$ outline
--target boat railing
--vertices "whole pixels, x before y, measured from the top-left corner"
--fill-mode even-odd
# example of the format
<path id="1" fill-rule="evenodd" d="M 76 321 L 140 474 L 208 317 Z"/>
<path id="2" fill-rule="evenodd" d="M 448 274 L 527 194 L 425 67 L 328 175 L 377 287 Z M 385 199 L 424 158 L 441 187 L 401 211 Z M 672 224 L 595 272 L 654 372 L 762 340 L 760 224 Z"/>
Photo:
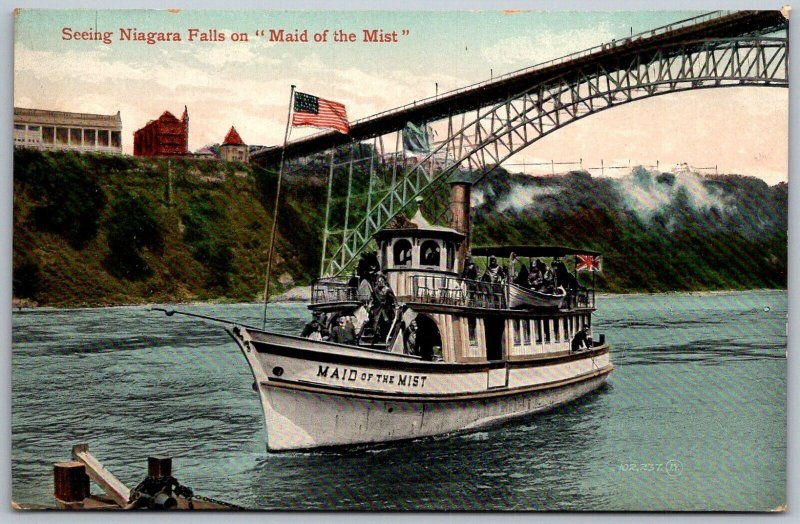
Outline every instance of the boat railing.
<path id="1" fill-rule="evenodd" d="M 581 308 L 595 308 L 595 289 L 582 287 L 577 289 L 572 289 L 567 292 L 567 300 L 564 305 L 564 309 Z"/>
<path id="2" fill-rule="evenodd" d="M 451 305 L 466 307 L 494 309 L 505 309 L 507 305 L 505 289 L 503 285 L 448 276 L 428 275 L 417 275 L 411 277 L 412 286 L 411 287 L 412 295 L 408 297 L 410 301 Z"/>
<path id="3" fill-rule="evenodd" d="M 337 302 L 349 302 L 358 300 L 357 295 L 357 287 L 350 285 L 349 279 L 341 278 L 328 278 L 315 281 L 312 286 L 311 303 L 315 304 Z"/>

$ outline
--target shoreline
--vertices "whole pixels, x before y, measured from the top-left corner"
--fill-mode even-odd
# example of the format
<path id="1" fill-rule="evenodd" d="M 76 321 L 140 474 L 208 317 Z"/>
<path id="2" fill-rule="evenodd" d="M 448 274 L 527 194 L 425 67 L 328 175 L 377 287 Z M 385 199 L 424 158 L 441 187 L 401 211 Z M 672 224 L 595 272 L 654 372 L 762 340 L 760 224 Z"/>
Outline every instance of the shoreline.
<path id="1" fill-rule="evenodd" d="M 12 298 L 11 308 L 12 312 L 53 310 L 58 311 L 109 308 L 140 307 L 155 306 L 196 306 L 219 305 L 263 305 L 263 301 L 242 301 L 221 297 L 215 299 L 166 302 L 150 301 L 140 301 L 121 303 L 55 305 L 39 304 L 27 299 Z M 696 296 L 709 295 L 723 295 L 746 292 L 768 292 L 781 291 L 788 292 L 788 288 L 755 288 L 747 289 L 676 291 L 615 293 L 599 292 L 595 295 L 601 298 L 620 297 L 676 295 Z M 298 286 L 278 295 L 271 296 L 270 304 L 306 304 L 310 303 L 311 286 Z"/>

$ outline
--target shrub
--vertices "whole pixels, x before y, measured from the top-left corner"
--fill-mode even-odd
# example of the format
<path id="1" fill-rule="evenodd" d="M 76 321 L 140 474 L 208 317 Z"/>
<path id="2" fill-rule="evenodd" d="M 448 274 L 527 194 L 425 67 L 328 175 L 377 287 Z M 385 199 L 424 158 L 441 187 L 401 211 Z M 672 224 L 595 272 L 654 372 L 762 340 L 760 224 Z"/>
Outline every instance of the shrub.
<path id="1" fill-rule="evenodd" d="M 32 226 L 40 230 L 59 234 L 68 240 L 73 247 L 81 248 L 96 236 L 99 225 L 99 219 L 106 203 L 106 197 L 97 181 L 95 173 L 89 169 L 79 155 L 70 153 L 50 153 L 37 156 L 22 152 L 16 156 L 14 166 L 15 173 L 31 196 L 38 204 L 31 213 Z"/>
<path id="2" fill-rule="evenodd" d="M 118 277 L 133 280 L 139 279 L 151 275 L 151 269 L 142 256 L 142 250 L 152 250 L 160 253 L 163 248 L 163 231 L 151 209 L 143 198 L 126 194 L 116 199 L 113 205 L 113 209 L 106 223 L 108 245 L 110 249 L 110 253 L 106 261 L 106 266 L 110 273 Z"/>

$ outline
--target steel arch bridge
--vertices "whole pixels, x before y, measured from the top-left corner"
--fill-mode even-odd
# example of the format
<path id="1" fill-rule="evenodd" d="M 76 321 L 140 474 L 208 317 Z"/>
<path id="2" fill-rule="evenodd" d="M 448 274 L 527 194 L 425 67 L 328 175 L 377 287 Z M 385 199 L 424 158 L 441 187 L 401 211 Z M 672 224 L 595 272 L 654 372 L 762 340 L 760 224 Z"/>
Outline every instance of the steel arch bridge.
<path id="1" fill-rule="evenodd" d="M 322 276 L 336 276 L 347 270 L 356 257 L 370 245 L 372 236 L 399 213 L 411 208 L 423 196 L 426 215 L 442 220 L 445 208 L 442 189 L 451 174 L 469 171 L 476 183 L 509 158 L 544 137 L 582 118 L 628 103 L 662 95 L 696 89 L 748 86 L 788 87 L 788 32 L 781 36 L 762 36 L 786 28 L 785 21 L 779 24 L 771 23 L 754 28 L 742 26 L 740 35 L 708 38 L 678 38 L 668 43 L 654 41 L 680 30 L 671 28 L 664 34 L 658 30 L 602 45 L 555 64 L 546 64 L 538 78 L 499 99 L 474 104 L 427 120 L 440 136 L 427 154 L 410 156 L 402 148 L 399 127 L 375 131 L 370 142 L 364 140 L 328 150 L 328 203 L 323 243 Z M 346 195 L 333 194 L 334 181 L 337 177 L 347 188 Z M 363 191 L 353 193 L 354 181 Z M 721 14 L 715 20 L 732 16 Z M 474 89 L 463 93 L 474 96 Z"/>

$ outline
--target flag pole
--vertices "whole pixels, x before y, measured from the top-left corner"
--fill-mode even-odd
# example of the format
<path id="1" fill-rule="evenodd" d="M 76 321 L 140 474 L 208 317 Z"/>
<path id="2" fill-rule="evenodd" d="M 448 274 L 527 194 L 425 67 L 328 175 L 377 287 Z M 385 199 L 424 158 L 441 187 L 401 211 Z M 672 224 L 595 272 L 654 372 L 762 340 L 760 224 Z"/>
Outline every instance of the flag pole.
<path id="1" fill-rule="evenodd" d="M 272 261 L 279 210 L 279 203 L 284 165 L 285 151 L 288 141 L 295 89 L 296 85 L 291 85 L 290 100 L 284 139 L 284 143 L 281 152 L 278 178 L 271 231 L 270 238 L 270 245 L 268 253 L 264 293 L 264 303 L 262 319 L 262 329 L 265 329 L 266 323 L 266 315 L 269 296 L 270 281 Z"/>

